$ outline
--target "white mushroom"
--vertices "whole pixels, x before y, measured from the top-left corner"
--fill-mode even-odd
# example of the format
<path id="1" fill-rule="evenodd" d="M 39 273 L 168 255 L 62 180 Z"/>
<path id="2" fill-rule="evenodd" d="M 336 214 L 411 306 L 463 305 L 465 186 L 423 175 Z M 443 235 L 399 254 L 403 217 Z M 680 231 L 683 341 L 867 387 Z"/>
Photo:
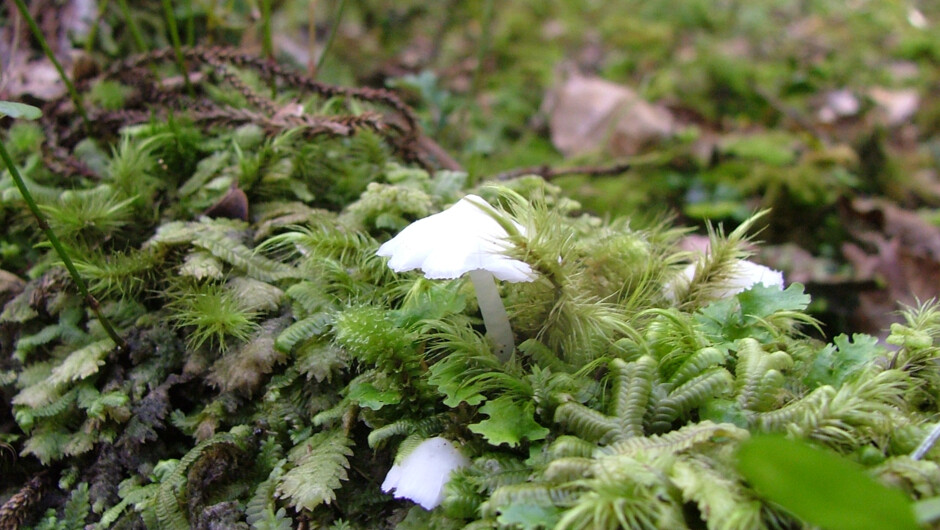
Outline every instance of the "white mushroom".
<path id="1" fill-rule="evenodd" d="M 784 280 L 782 272 L 770 268 L 747 260 L 738 260 L 733 266 L 732 275 L 723 282 L 723 288 L 715 293 L 715 298 L 720 299 L 730 298 L 760 283 L 767 287 L 776 287 L 780 289 L 784 289 Z M 697 265 L 693 263 L 689 265 L 664 287 L 664 294 L 670 301 L 675 301 L 677 297 L 677 292 L 688 288 L 694 277 Z"/>
<path id="2" fill-rule="evenodd" d="M 498 213 L 478 195 L 468 195 L 445 211 L 414 222 L 392 239 L 381 246 L 376 254 L 390 258 L 388 266 L 397 272 L 421 269 L 427 279 L 455 279 L 468 272 L 475 290 L 488 336 L 497 344 L 497 354 L 503 361 L 507 360 L 515 345 L 507 313 L 499 295 L 494 279 L 514 282 L 533 281 L 535 277 L 530 265 L 502 254 L 508 248 L 507 231 L 494 217 Z M 522 225 L 511 223 L 519 233 L 525 233 Z"/>
<path id="3" fill-rule="evenodd" d="M 440 437 L 436 437 L 425 440 L 403 459 L 400 464 L 393 465 L 382 484 L 382 491 L 387 493 L 394 488 L 394 498 L 407 498 L 417 503 L 427 510 L 431 510 L 440 504 L 444 495 L 443 490 L 450 477 L 451 472 L 467 465 L 469 461 L 454 446 L 450 441 Z"/>

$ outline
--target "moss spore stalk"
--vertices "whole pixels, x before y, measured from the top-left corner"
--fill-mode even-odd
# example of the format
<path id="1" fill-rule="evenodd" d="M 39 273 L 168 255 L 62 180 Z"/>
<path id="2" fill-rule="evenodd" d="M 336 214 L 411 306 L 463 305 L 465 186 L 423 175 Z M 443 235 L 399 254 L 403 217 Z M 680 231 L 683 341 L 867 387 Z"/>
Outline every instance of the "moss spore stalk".
<path id="1" fill-rule="evenodd" d="M 107 317 L 101 313 L 98 301 L 88 290 L 86 285 L 74 265 L 67 252 L 52 230 L 26 186 L 16 166 L 2 142 L 0 142 L 0 156 L 3 160 L 25 202 L 26 202 L 37 223 L 62 261 L 79 290 L 83 298 L 92 310 L 107 334 L 120 349 L 125 350 L 129 347 L 125 340 L 115 331 Z"/>

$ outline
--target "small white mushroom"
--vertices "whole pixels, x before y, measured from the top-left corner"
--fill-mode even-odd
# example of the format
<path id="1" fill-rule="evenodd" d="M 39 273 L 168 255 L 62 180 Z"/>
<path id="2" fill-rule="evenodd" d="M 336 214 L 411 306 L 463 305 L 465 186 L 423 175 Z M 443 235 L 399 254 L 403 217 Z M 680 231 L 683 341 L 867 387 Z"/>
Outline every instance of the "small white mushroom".
<path id="1" fill-rule="evenodd" d="M 480 309 L 488 335 L 497 346 L 497 355 L 505 362 L 514 348 L 514 340 L 507 313 L 498 292 L 495 279 L 513 282 L 533 281 L 536 277 L 530 266 L 524 262 L 507 257 L 504 253 L 508 246 L 506 229 L 490 214 L 496 211 L 479 196 L 468 195 L 445 211 L 414 222 L 392 239 L 381 246 L 377 252 L 378 256 L 391 257 L 387 265 L 398 273 L 420 268 L 428 279 L 454 279 L 468 273 L 475 289 Z M 518 233 L 524 233 L 523 226 L 513 223 Z"/>
<path id="2" fill-rule="evenodd" d="M 770 268 L 747 260 L 738 260 L 733 266 L 732 275 L 723 282 L 722 289 L 715 292 L 714 296 L 718 299 L 730 298 L 750 288 L 759 283 L 767 287 L 776 287 L 782 290 L 784 286 L 784 280 L 782 272 Z M 666 298 L 674 302 L 677 297 L 677 293 L 687 289 L 694 277 L 697 266 L 697 263 L 691 263 L 663 288 Z"/>
<path id="3" fill-rule="evenodd" d="M 383 493 L 395 489 L 394 498 L 407 498 L 417 503 L 427 510 L 431 510 L 440 504 L 443 499 L 443 489 L 450 477 L 451 472 L 467 465 L 469 461 L 454 446 L 450 441 L 440 437 L 435 437 L 422 442 L 398 464 L 391 468 L 381 486 Z"/>

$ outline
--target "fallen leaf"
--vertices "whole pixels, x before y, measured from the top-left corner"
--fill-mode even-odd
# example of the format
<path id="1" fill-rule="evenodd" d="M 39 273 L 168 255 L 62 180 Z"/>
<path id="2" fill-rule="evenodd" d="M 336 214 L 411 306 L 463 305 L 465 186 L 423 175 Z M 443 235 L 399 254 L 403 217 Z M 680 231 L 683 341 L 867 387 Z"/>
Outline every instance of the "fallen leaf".
<path id="1" fill-rule="evenodd" d="M 819 120 L 824 123 L 832 123 L 839 119 L 856 115 L 860 109 L 860 103 L 858 99 L 851 90 L 841 89 L 828 92 L 823 97 L 823 105 L 818 111 L 817 115 Z"/>
<path id="2" fill-rule="evenodd" d="M 920 98 L 915 89 L 892 90 L 876 87 L 869 90 L 868 95 L 877 106 L 878 118 L 885 125 L 892 126 L 899 125 L 909 120 L 918 110 Z"/>
<path id="3" fill-rule="evenodd" d="M 916 306 L 917 302 L 940 297 L 940 229 L 921 218 L 915 213 L 904 209 L 886 200 L 858 198 L 839 205 L 844 225 L 856 241 L 843 244 L 842 253 L 855 270 L 855 279 L 859 281 L 873 281 L 870 288 L 862 290 L 858 296 L 858 306 L 853 319 L 858 330 L 884 337 L 890 324 L 901 320 L 897 312 L 901 305 Z"/>
<path id="4" fill-rule="evenodd" d="M 636 154 L 648 146 L 672 135 L 676 129 L 675 119 L 665 107 L 648 103 L 641 98 L 630 88 L 595 77 L 585 76 L 575 73 L 548 94 L 542 108 L 548 116 L 552 142 L 565 156 L 575 156 L 602 150 L 613 156 L 627 156 Z"/>

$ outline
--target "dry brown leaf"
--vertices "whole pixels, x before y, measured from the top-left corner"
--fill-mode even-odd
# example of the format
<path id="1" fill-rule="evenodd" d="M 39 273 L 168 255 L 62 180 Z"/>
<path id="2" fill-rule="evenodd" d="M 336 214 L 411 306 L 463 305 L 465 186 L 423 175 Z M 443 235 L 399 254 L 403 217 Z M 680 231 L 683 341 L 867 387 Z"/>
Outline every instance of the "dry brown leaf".
<path id="1" fill-rule="evenodd" d="M 547 95 L 543 109 L 548 116 L 552 142 L 565 156 L 574 156 L 593 152 L 602 151 L 614 156 L 627 156 L 636 154 L 645 148 L 673 134 L 676 128 L 675 119 L 665 107 L 648 103 L 641 98 L 631 89 L 599 78 L 576 74 L 569 77 Z"/>
<path id="2" fill-rule="evenodd" d="M 915 89 L 892 90 L 876 87 L 869 90 L 868 95 L 877 107 L 878 119 L 885 125 L 892 126 L 899 125 L 911 119 L 917 111 L 920 103 L 920 97 Z"/>
<path id="3" fill-rule="evenodd" d="M 858 198 L 843 202 L 841 209 L 844 223 L 857 242 L 844 244 L 842 250 L 845 257 L 854 266 L 857 280 L 874 280 L 879 287 L 859 292 L 859 303 L 854 319 L 858 330 L 882 336 L 891 323 L 901 321 L 897 312 L 901 305 L 917 305 L 918 300 L 923 301 L 940 296 L 940 229 L 924 220 L 915 213 L 904 209 L 886 200 Z"/>

